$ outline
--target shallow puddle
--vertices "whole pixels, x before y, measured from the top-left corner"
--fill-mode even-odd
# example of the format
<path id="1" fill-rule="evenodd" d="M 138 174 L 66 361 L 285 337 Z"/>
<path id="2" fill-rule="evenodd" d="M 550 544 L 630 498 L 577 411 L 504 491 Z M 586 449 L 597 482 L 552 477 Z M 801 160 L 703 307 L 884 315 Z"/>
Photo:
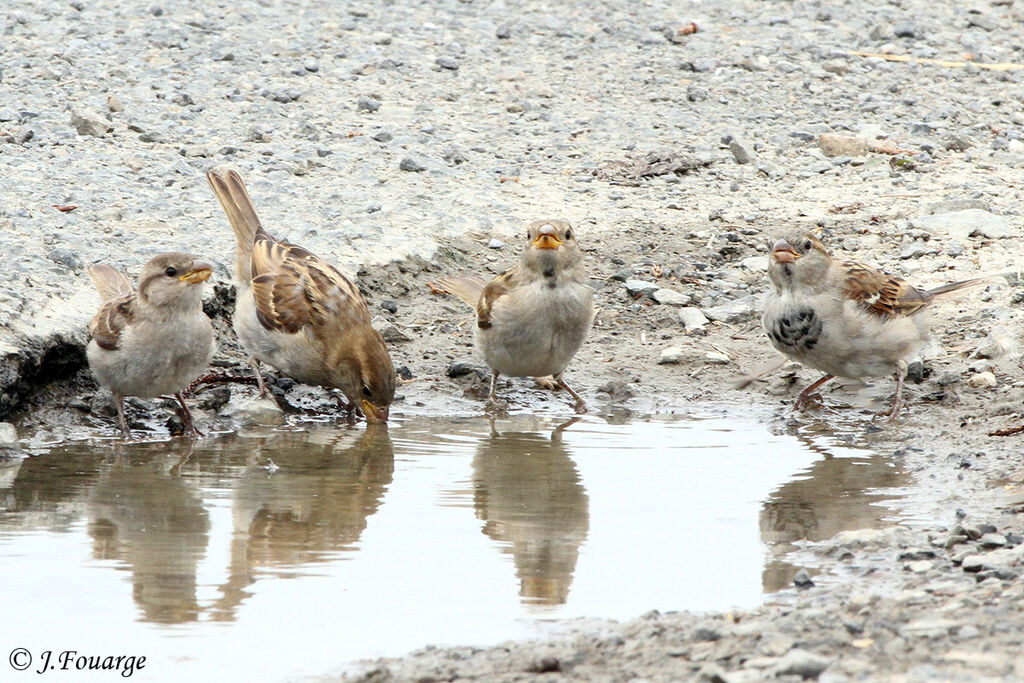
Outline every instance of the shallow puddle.
<path id="1" fill-rule="evenodd" d="M 286 431 L 253 431 L 202 440 L 191 449 L 179 441 L 112 446 L 100 442 L 62 446 L 0 469 L 0 572 L 6 629 L 39 658 L 44 650 L 146 655 L 145 679 L 278 679 L 331 672 L 355 658 L 400 654 L 427 644 L 484 644 L 536 634 L 545 620 L 581 617 L 631 618 L 650 610 L 720 610 L 757 605 L 767 593 L 790 585 L 795 570 L 781 558 L 794 541 L 826 539 L 842 529 L 882 526 L 894 513 L 883 504 L 906 479 L 887 458 L 817 439 L 773 434 L 753 417 L 653 418 L 616 424 L 595 417 L 563 422 L 522 415 L 501 419 L 407 419 L 381 431 L 307 423 Z"/>

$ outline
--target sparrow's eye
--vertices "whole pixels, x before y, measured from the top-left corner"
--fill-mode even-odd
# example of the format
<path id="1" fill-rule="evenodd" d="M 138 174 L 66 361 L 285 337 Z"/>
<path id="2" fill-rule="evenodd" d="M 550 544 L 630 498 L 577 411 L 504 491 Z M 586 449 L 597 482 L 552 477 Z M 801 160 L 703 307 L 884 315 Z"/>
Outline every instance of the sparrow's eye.
<path id="1" fill-rule="evenodd" d="M 805 251 L 807 251 L 811 249 L 813 245 L 812 244 L 811 240 L 806 240 L 803 246 Z"/>
<path id="2" fill-rule="evenodd" d="M 362 393 L 364 397 L 368 397 L 372 396 L 372 392 L 368 386 L 364 384 L 362 388 Z"/>
<path id="3" fill-rule="evenodd" d="M 567 230 L 565 234 L 565 239 L 567 240 L 572 238 L 572 232 L 568 230 Z"/>
<path id="4" fill-rule="evenodd" d="M 166 268 L 165 273 L 168 277 L 173 277 L 177 276 L 178 272 L 173 266 L 170 266 Z"/>

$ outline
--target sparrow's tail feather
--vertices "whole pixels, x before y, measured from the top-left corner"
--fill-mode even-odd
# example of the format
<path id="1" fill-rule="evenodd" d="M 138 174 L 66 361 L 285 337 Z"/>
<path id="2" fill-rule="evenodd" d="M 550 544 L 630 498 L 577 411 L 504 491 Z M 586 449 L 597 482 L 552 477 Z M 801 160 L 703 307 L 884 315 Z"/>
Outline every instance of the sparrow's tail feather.
<path id="1" fill-rule="evenodd" d="M 251 281 L 251 268 L 250 261 L 255 237 L 261 226 L 259 219 L 241 176 L 238 172 L 229 168 L 219 167 L 207 171 L 207 178 L 214 193 L 220 201 L 235 234 L 237 243 L 236 254 L 236 277 L 241 284 Z"/>
<path id="2" fill-rule="evenodd" d="M 102 300 L 106 301 L 132 294 L 134 290 L 130 280 L 120 271 L 108 265 L 98 264 L 90 267 L 86 270 L 100 294 Z"/>
<path id="3" fill-rule="evenodd" d="M 438 286 L 446 290 L 475 309 L 482 293 L 488 282 L 487 280 L 479 276 L 473 275 L 468 275 L 464 276 L 449 276 L 443 277 L 438 280 Z"/>
<path id="4" fill-rule="evenodd" d="M 962 290 L 967 289 L 985 286 L 994 283 L 993 278 L 987 277 L 980 277 L 946 284 L 923 292 L 923 296 L 925 300 L 930 302 L 936 298 L 951 294 Z"/>

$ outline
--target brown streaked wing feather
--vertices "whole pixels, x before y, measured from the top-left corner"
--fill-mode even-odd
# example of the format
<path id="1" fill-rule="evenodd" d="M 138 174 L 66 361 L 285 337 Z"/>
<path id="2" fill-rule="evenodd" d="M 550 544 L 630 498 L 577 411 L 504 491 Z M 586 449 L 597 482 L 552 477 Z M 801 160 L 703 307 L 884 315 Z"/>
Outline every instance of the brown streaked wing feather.
<path id="1" fill-rule="evenodd" d="M 882 318 L 890 318 L 910 315 L 927 305 L 929 300 L 918 290 L 901 278 L 888 274 L 866 265 L 850 262 L 843 262 L 839 264 L 845 273 L 844 294 L 847 298 L 860 303 L 866 311 Z"/>
<path id="2" fill-rule="evenodd" d="M 307 278 L 306 295 L 316 333 L 321 329 L 330 329 L 339 325 L 344 328 L 349 326 L 370 323 L 369 309 L 362 294 L 353 282 L 332 266 L 310 254 L 310 258 L 303 264 Z"/>
<path id="3" fill-rule="evenodd" d="M 484 289 L 476 307 L 479 328 L 486 329 L 492 326 L 491 315 L 494 304 L 504 295 L 518 284 L 518 268 L 513 268 L 491 280 Z"/>
<path id="4" fill-rule="evenodd" d="M 294 334 L 307 325 L 312 325 L 316 337 L 329 336 L 329 330 L 360 323 L 369 323 L 370 317 L 368 307 L 357 287 L 341 273 L 311 252 L 297 245 L 276 241 L 261 228 L 257 233 L 252 256 L 253 289 L 259 321 L 267 328 Z"/>
<path id="5" fill-rule="evenodd" d="M 105 302 L 91 320 L 89 329 L 92 337 L 100 347 L 106 350 L 117 350 L 120 340 L 121 332 L 132 322 L 135 312 L 135 295 L 132 294 Z"/>

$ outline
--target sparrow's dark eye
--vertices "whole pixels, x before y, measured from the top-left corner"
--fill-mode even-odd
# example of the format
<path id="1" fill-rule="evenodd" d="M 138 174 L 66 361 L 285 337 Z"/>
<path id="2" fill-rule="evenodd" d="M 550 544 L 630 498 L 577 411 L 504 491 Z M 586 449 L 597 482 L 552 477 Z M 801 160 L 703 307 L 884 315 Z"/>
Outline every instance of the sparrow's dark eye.
<path id="1" fill-rule="evenodd" d="M 166 268 L 165 273 L 168 277 L 173 277 L 177 276 L 178 272 L 173 266 L 170 266 Z"/>
<path id="2" fill-rule="evenodd" d="M 813 245 L 812 244 L 811 240 L 806 240 L 803 246 L 805 251 L 807 251 L 811 249 Z"/>
<path id="3" fill-rule="evenodd" d="M 362 389 L 362 393 L 364 397 L 368 397 L 372 396 L 372 393 L 370 389 L 367 385 L 363 385 Z"/>
<path id="4" fill-rule="evenodd" d="M 567 240 L 572 238 L 572 232 L 568 230 L 567 230 L 565 234 L 565 239 Z"/>

